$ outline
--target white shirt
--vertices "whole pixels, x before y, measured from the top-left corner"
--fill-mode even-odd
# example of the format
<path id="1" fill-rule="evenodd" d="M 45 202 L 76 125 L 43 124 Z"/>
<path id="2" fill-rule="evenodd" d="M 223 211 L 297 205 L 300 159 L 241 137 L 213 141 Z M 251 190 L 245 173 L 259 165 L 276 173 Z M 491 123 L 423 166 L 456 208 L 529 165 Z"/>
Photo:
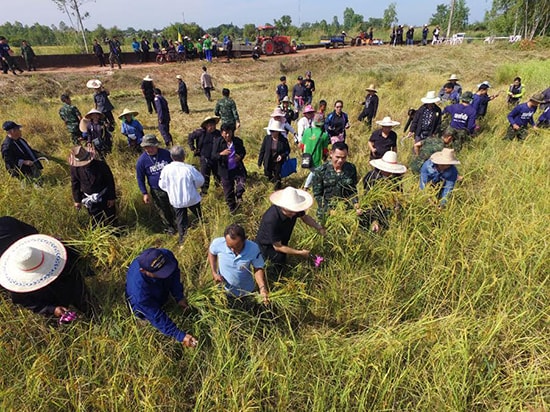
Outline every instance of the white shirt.
<path id="1" fill-rule="evenodd" d="M 169 198 L 170 204 L 175 208 L 183 208 L 192 206 L 197 204 L 201 201 L 201 197 L 197 189 L 201 187 L 204 183 L 204 178 L 198 170 L 193 166 L 183 162 L 175 161 L 163 167 L 160 176 L 159 183 L 159 187 L 167 193 Z"/>
<path id="2" fill-rule="evenodd" d="M 297 137 L 300 142 L 302 141 L 302 137 L 305 130 L 308 128 L 312 127 L 312 125 L 313 117 L 311 120 L 303 116 L 298 120 L 297 125 Z"/>

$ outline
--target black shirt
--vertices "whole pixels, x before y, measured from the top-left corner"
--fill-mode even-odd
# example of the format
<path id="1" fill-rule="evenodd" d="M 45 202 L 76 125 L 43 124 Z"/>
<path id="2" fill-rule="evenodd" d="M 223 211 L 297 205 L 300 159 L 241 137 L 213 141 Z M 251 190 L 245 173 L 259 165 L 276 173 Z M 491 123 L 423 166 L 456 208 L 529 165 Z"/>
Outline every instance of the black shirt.
<path id="1" fill-rule="evenodd" d="M 372 134 L 369 140 L 373 145 L 376 150 L 375 154 L 370 153 L 370 159 L 378 159 L 382 158 L 385 153 L 390 150 L 397 151 L 397 134 L 392 130 L 387 137 L 382 137 L 382 129 L 376 129 Z"/>
<path id="2" fill-rule="evenodd" d="M 273 205 L 263 214 L 255 241 L 260 245 L 272 245 L 280 241 L 282 245 L 288 245 L 294 227 L 297 219 L 302 217 L 306 214 L 304 211 L 297 213 L 292 217 L 288 217 L 283 214 L 280 207 Z"/>

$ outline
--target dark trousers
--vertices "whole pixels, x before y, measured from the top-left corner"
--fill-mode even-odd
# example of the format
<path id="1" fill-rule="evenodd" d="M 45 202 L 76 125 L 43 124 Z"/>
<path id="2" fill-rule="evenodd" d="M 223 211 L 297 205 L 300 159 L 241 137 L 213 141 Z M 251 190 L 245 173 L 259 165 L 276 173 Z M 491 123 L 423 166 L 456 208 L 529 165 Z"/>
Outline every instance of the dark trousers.
<path id="1" fill-rule="evenodd" d="M 207 101 L 211 101 L 211 88 L 209 87 L 205 87 L 204 89 L 204 93 L 206 97 L 209 100 Z"/>
<path id="2" fill-rule="evenodd" d="M 220 179 L 218 175 L 217 164 L 210 159 L 204 156 L 200 156 L 200 171 L 204 178 L 204 183 L 201 189 L 202 194 L 206 194 L 208 191 L 210 183 L 210 176 L 213 175 L 216 182 L 219 183 Z"/>
<path id="3" fill-rule="evenodd" d="M 280 188 L 281 184 L 281 169 L 283 162 L 284 161 L 278 162 L 276 162 L 274 158 L 269 160 L 269 164 L 268 166 L 264 172 L 265 176 L 269 178 L 269 180 L 273 183 L 275 183 L 275 187 L 276 189 Z"/>
<path id="4" fill-rule="evenodd" d="M 36 58 L 34 57 L 29 57 L 24 59 L 26 64 L 27 71 L 32 71 L 32 70 L 36 71 L 36 62 L 35 64 Z"/>
<path id="5" fill-rule="evenodd" d="M 160 123 L 159 121 L 158 128 L 158 129 L 165 142 L 166 146 L 168 146 L 172 144 L 173 138 L 172 140 L 172 136 L 170 133 L 170 123 Z"/>
<path id="6" fill-rule="evenodd" d="M 151 114 L 152 114 L 154 110 L 156 114 L 156 107 L 153 102 L 154 102 L 154 95 L 152 96 L 147 96 L 147 95 L 143 97 L 145 97 L 148 113 Z"/>
<path id="7" fill-rule="evenodd" d="M 151 189 L 151 196 L 153 200 L 153 204 L 158 213 L 160 217 L 165 230 L 175 230 L 175 219 L 174 210 L 170 204 L 168 194 L 161 189 Z"/>
<path id="8" fill-rule="evenodd" d="M 202 219 L 202 214 L 201 209 L 200 202 L 195 205 L 184 208 L 174 208 L 176 219 L 177 228 L 179 236 L 179 241 L 182 242 L 187 230 L 188 224 L 189 223 L 188 218 L 188 208 L 197 218 Z"/>
<path id="9" fill-rule="evenodd" d="M 100 54 L 95 56 L 97 57 L 100 67 L 106 67 L 105 58 L 104 54 Z"/>
<path id="10" fill-rule="evenodd" d="M 235 211 L 237 207 L 237 199 L 241 199 L 245 191 L 245 186 L 246 178 L 242 170 L 236 169 L 228 171 L 228 177 L 222 177 L 221 180 L 226 202 L 231 212 Z"/>
<path id="11" fill-rule="evenodd" d="M 184 113 L 189 114 L 189 109 L 187 101 L 187 96 L 185 96 L 179 95 L 180 105 L 181 105 L 181 109 Z"/>
<path id="12" fill-rule="evenodd" d="M 109 55 L 109 60 L 111 69 L 112 68 L 114 68 L 114 63 L 116 62 L 118 66 L 119 69 L 121 69 L 121 64 L 120 55 L 112 52 Z"/>
<path id="13" fill-rule="evenodd" d="M 270 282 L 278 281 L 280 277 L 283 273 L 287 267 L 286 262 L 287 255 L 283 253 L 278 252 L 274 249 L 272 245 L 267 245 L 259 244 L 261 253 L 265 261 L 269 262 L 268 269 L 270 269 L 266 271 L 266 276 Z"/>
<path id="14" fill-rule="evenodd" d="M 109 224 L 114 225 L 116 222 L 116 210 L 115 206 L 111 207 L 107 207 L 107 201 L 102 201 L 94 204 L 87 210 L 92 219 L 92 225 L 94 228 L 100 225 L 105 224 Z"/>
<path id="15" fill-rule="evenodd" d="M 527 136 L 528 132 L 527 126 L 523 126 L 518 129 L 519 130 L 514 130 L 512 126 L 510 125 L 504 138 L 505 140 L 509 140 L 511 141 L 515 139 L 516 138 L 521 141 L 525 140 Z"/>

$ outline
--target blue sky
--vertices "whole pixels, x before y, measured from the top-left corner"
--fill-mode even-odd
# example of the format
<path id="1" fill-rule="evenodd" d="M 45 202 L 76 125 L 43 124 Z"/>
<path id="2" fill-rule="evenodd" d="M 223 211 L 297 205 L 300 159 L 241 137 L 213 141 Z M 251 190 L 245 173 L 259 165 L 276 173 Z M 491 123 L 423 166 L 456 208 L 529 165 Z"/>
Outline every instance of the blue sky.
<path id="1" fill-rule="evenodd" d="M 116 26 L 122 29 L 129 27 L 146 29 L 161 28 L 177 22 L 195 22 L 205 29 L 225 23 L 232 23 L 242 27 L 245 23 L 260 24 L 270 23 L 284 15 L 290 15 L 294 24 L 319 21 L 323 19 L 330 23 L 335 15 L 342 24 L 344 8 L 350 7 L 358 14 L 362 14 L 366 20 L 370 17 L 382 17 L 385 10 L 392 0 L 367 1 L 345 0 L 341 3 L 333 0 L 231 0 L 227 1 L 203 0 L 186 1 L 170 0 L 96 0 L 83 2 L 82 10 L 89 12 L 90 17 L 84 21 L 86 28 L 93 29 L 99 24 L 108 27 Z M 19 21 L 25 25 L 31 25 L 37 22 L 44 25 L 58 25 L 60 21 L 70 22 L 51 0 L 16 0 L 3 2 L 0 14 L 0 23 Z M 435 11 L 438 4 L 450 4 L 450 0 L 393 0 L 397 5 L 399 23 L 407 25 L 421 25 L 428 22 L 429 18 Z M 470 22 L 483 20 L 485 11 L 491 7 L 492 0 L 466 0 L 470 12 Z"/>

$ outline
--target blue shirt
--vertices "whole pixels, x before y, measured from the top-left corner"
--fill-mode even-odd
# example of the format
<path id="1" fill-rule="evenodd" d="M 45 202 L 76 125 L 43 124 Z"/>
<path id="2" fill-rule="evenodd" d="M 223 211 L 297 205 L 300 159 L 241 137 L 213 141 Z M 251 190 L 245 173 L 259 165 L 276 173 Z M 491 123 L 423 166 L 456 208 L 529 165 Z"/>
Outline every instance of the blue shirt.
<path id="1" fill-rule="evenodd" d="M 528 103 L 523 103 L 518 105 L 509 113 L 507 117 L 509 122 L 512 126 L 516 124 L 521 127 L 524 127 L 530 124 L 534 126 L 534 114 L 538 108 L 534 106 L 529 108 Z"/>
<path id="2" fill-rule="evenodd" d="M 471 106 L 472 105 L 476 111 L 476 117 L 485 116 L 487 112 L 488 106 L 489 101 L 490 103 L 490 98 L 488 95 L 484 94 L 480 95 L 478 94 L 474 94 L 473 99 Z"/>
<path id="3" fill-rule="evenodd" d="M 147 194 L 147 190 L 145 184 L 145 178 L 152 189 L 159 189 L 159 180 L 162 169 L 168 164 L 172 162 L 172 160 L 169 151 L 165 149 L 159 148 L 157 154 L 152 156 L 144 152 L 141 155 L 138 159 L 136 165 L 136 175 L 139 188 L 142 194 Z"/>
<path id="4" fill-rule="evenodd" d="M 180 271 L 178 267 L 169 277 L 163 279 L 155 278 L 151 278 L 141 273 L 137 257 L 131 264 L 127 272 L 126 287 L 126 296 L 133 312 L 139 317 L 147 320 L 156 328 L 165 335 L 175 338 L 177 341 L 182 342 L 186 333 L 180 330 L 162 309 L 162 307 L 167 301 L 170 294 L 178 302 L 184 298 L 183 290 L 183 286 L 180 280 Z M 171 251 L 163 250 L 166 252 L 173 255 Z"/>
<path id="5" fill-rule="evenodd" d="M 451 117 L 450 126 L 457 130 L 467 130 L 470 134 L 474 133 L 475 129 L 476 110 L 470 105 L 463 105 L 462 103 L 458 103 L 446 107 L 443 111 L 443 113 L 448 113 Z"/>
<path id="6" fill-rule="evenodd" d="M 217 256 L 218 262 L 218 272 L 224 279 L 224 288 L 228 293 L 238 297 L 247 295 L 254 291 L 255 287 L 255 282 L 253 274 L 254 269 L 264 268 L 264 261 L 258 245 L 254 241 L 246 240 L 243 248 L 239 255 L 235 255 L 231 249 L 227 245 L 224 237 L 220 237 L 213 240 L 210 246 L 209 250 L 212 255 Z"/>
<path id="7" fill-rule="evenodd" d="M 540 116 L 538 120 L 538 124 L 540 125 L 542 123 L 550 123 L 550 107 L 549 105 Z"/>
<path id="8" fill-rule="evenodd" d="M 137 144 L 141 143 L 143 135 L 144 135 L 143 131 L 143 127 L 139 121 L 133 118 L 129 123 L 123 120 L 121 124 L 121 133 L 128 137 L 128 144 L 132 140 L 136 140 Z"/>
<path id="9" fill-rule="evenodd" d="M 423 190 L 428 183 L 437 184 L 443 181 L 443 186 L 438 195 L 438 198 L 441 199 L 441 205 L 445 205 L 447 199 L 454 187 L 458 177 L 458 169 L 453 165 L 442 172 L 438 170 L 432 160 L 428 159 L 423 164 L 420 171 L 420 189 Z"/>

